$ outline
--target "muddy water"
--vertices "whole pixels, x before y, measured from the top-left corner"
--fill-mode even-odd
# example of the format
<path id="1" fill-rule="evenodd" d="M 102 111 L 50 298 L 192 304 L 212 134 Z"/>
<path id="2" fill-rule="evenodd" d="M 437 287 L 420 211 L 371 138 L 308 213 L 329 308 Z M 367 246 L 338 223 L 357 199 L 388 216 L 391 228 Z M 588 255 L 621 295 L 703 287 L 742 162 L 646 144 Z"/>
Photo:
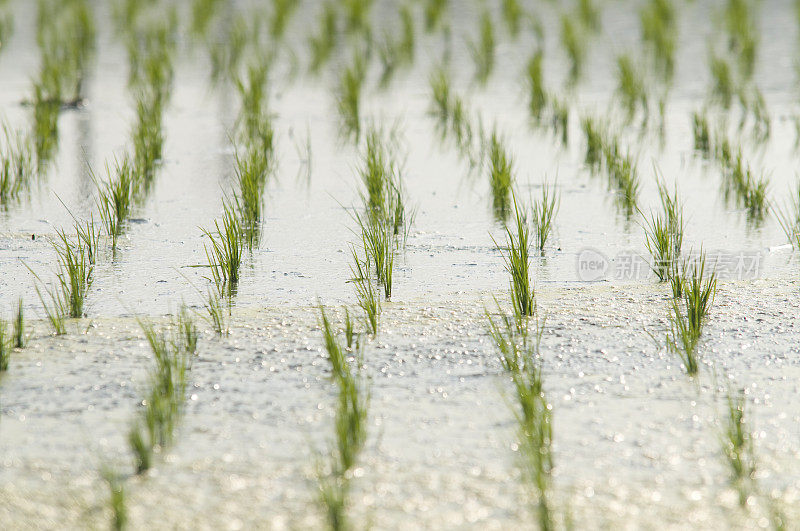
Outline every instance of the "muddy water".
<path id="1" fill-rule="evenodd" d="M 603 180 L 586 170 L 577 112 L 571 118 L 571 142 L 563 149 L 549 132 L 530 130 L 520 76 L 534 38 L 499 42 L 496 71 L 485 90 L 471 85 L 472 65 L 464 40 L 477 26 L 477 2 L 453 15 L 453 85 L 489 123 L 497 123 L 514 153 L 519 189 L 537 191 L 544 179 L 556 180 L 561 198 L 553 243 L 535 267 L 539 306 L 548 317 L 543 345 L 546 388 L 555 412 L 556 503 L 582 528 L 753 528 L 762 522 L 742 515 L 719 455 L 720 389 L 727 377 L 748 389 L 760 464 L 759 484 L 796 523 L 800 483 L 797 393 L 797 256 L 780 247 L 785 238 L 773 219 L 756 228 L 721 198 L 719 169 L 692 154 L 690 113 L 702 107 L 709 83 L 706 44 L 715 29 L 706 22 L 720 5 L 701 1 L 682 5 L 676 79 L 667 107 L 665 140 L 631 130 L 622 136 L 639 154 L 643 210 L 658 204 L 652 162 L 682 191 L 687 219 L 686 246 L 759 258 L 754 276 L 722 279 L 706 334 L 706 367 L 699 383 L 686 380 L 678 361 L 657 348 L 649 333 L 659 335 L 666 325 L 667 291 L 650 277 L 620 274 L 628 257 L 646 256 L 642 227 L 619 216 Z M 278 135 L 278 172 L 267 193 L 263 239 L 246 264 L 238 295 L 231 337 L 219 339 L 205 333 L 192 372 L 188 408 L 174 448 L 146 479 L 129 481 L 129 505 L 134 528 L 303 528 L 320 524 L 313 482 L 315 449 L 324 449 L 332 423 L 332 396 L 314 304 L 342 305 L 356 300 L 348 280 L 353 223 L 345 208 L 358 200 L 357 151 L 339 140 L 332 92 L 334 73 L 319 79 L 276 75 L 270 96 Z M 515 466 L 515 432 L 501 371 L 485 333 L 484 308 L 505 297 L 507 277 L 490 235 L 502 235 L 491 214 L 487 175 L 470 171 L 452 147 L 439 141 L 431 116 L 427 73 L 441 55 L 441 40 L 419 35 L 418 62 L 385 92 L 368 85 L 364 114 L 385 123 L 399 122 L 406 159 L 404 181 L 418 214 L 404 254 L 397 265 L 393 302 L 385 307 L 379 337 L 365 353 L 372 384 L 370 439 L 356 485 L 355 518 L 378 528 L 528 527 L 534 518 Z M 0 520 L 16 528 L 103 527 L 105 492 L 96 472 L 103 461 L 127 463 L 126 431 L 140 397 L 151 354 L 132 315 L 162 316 L 184 301 L 196 307 L 207 271 L 189 266 L 205 263 L 200 226 L 210 227 L 232 182 L 233 163 L 228 134 L 235 119 L 236 95 L 232 87 L 211 88 L 205 56 L 184 50 L 178 62 L 172 99 L 165 116 L 165 158 L 151 196 L 136 214 L 115 258 L 105 257 L 96 268 L 85 321 L 71 324 L 67 337 L 51 337 L 44 322 L 33 323 L 31 347 L 17 354 L 0 384 Z M 103 177 L 103 164 L 127 146 L 133 116 L 124 50 L 103 23 L 86 109 L 61 114 L 59 148 L 54 165 L 29 197 L 0 217 L 0 310 L 7 315 L 19 295 L 30 317 L 42 316 L 28 266 L 46 276 L 55 263 L 46 237 L 72 220 L 61 201 L 79 216 L 93 209 L 94 190 L 86 163 Z M 761 2 L 762 39 L 756 76 L 773 118 L 773 135 L 766 147 L 745 146 L 752 164 L 771 173 L 770 198 L 784 198 L 794 178 L 794 60 L 798 37 L 790 1 Z M 634 1 L 604 3 L 603 34 L 592 39 L 585 78 L 569 98 L 573 111 L 606 114 L 614 97 L 615 53 L 636 49 L 639 33 Z M 0 102 L 5 120 L 13 127 L 26 127 L 29 110 L 22 105 L 37 67 L 33 9 L 17 1 L 15 38 L 0 55 Z M 549 7 L 542 12 L 547 37 L 546 80 L 559 87 L 568 67 L 558 42 L 558 16 Z M 588 280 L 576 264 L 587 248 L 608 262 L 609 274 Z M 289 41 L 306 53 L 302 11 L 289 34 Z M 310 178 L 296 148 L 309 134 L 312 148 Z"/>

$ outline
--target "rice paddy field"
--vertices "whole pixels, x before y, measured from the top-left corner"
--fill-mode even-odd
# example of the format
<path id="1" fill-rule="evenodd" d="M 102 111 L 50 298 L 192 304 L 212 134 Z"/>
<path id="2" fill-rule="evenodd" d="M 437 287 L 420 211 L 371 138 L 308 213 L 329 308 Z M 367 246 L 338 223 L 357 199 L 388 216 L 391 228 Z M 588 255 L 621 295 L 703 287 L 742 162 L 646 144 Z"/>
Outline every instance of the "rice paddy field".
<path id="1" fill-rule="evenodd" d="M 787 0 L 146 0 L 0 0 L 0 479 L 0 527 L 8 529 L 800 529 L 800 330 L 798 326 L 800 235 L 800 3 Z"/>

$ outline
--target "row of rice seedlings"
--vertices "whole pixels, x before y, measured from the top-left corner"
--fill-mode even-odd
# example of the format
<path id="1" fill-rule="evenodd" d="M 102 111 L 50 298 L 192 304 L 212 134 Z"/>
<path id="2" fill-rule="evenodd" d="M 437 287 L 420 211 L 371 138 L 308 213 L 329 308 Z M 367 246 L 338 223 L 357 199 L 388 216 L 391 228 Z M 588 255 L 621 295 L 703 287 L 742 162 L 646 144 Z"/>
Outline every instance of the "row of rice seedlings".
<path id="1" fill-rule="evenodd" d="M 169 329 L 156 330 L 152 323 L 139 321 L 154 356 L 155 363 L 148 375 L 148 389 L 142 402 L 143 408 L 133 422 L 128 435 L 129 446 L 133 454 L 136 473 L 141 474 L 150 469 L 153 463 L 154 455 L 167 449 L 174 440 L 174 432 L 183 413 L 188 376 L 197 345 L 198 331 L 187 310 L 184 306 Z"/>
<path id="2" fill-rule="evenodd" d="M 677 18 L 675 5 L 672 0 L 649 0 L 640 11 L 640 20 L 642 39 L 654 61 L 656 70 L 665 82 L 671 82 L 674 70 L 674 58 L 678 33 L 676 22 Z"/>
<path id="3" fill-rule="evenodd" d="M 352 527 L 348 513 L 351 504 L 350 495 L 355 468 L 359 465 L 361 453 L 366 443 L 369 403 L 370 399 L 367 381 L 362 374 L 363 354 L 357 341 L 350 349 L 342 346 L 333 327 L 326 314 L 324 308 L 320 307 L 322 329 L 324 342 L 331 368 L 331 376 L 338 393 L 334 424 L 334 438 L 325 463 L 320 459 L 317 464 L 318 497 L 325 514 L 327 527 L 333 530 L 349 529 Z"/>
<path id="4" fill-rule="evenodd" d="M 309 70 L 313 73 L 318 73 L 327 63 L 331 57 L 337 44 L 337 12 L 333 0 L 328 0 L 322 5 L 319 16 L 317 31 L 309 37 L 308 42 L 310 53 L 310 61 Z"/>
<path id="5" fill-rule="evenodd" d="M 539 529 L 550 530 L 556 528 L 552 502 L 552 474 L 554 467 L 552 448 L 553 439 L 552 406 L 548 401 L 544 390 L 539 348 L 544 324 L 534 318 L 532 326 L 529 319 L 503 314 L 495 318 L 487 314 L 489 333 L 500 356 L 500 362 L 506 374 L 512 381 L 516 402 L 512 407 L 518 426 L 519 465 L 522 472 L 522 477 L 536 501 L 537 522 Z"/>
<path id="6" fill-rule="evenodd" d="M 361 95 L 366 75 L 366 61 L 361 53 L 355 52 L 351 63 L 342 70 L 335 92 L 337 109 L 339 114 L 344 137 L 357 142 L 361 134 Z"/>
<path id="7" fill-rule="evenodd" d="M 621 101 L 622 106 L 626 113 L 627 122 L 629 123 L 635 118 L 638 109 L 640 110 L 644 121 L 647 122 L 648 112 L 648 96 L 643 74 L 635 65 L 633 60 L 628 54 L 623 54 L 617 57 L 617 70 L 618 78 L 617 93 Z"/>
<path id="8" fill-rule="evenodd" d="M 530 236 L 530 227 L 526 210 L 518 204 L 516 197 L 512 197 L 515 216 L 513 227 L 506 224 L 504 228 L 506 235 L 506 245 L 502 246 L 492 237 L 494 244 L 502 253 L 506 269 L 510 276 L 509 286 L 512 304 L 515 315 L 521 318 L 534 315 L 536 305 L 534 284 L 531 273 L 531 258 L 530 254 L 532 243 Z"/>
<path id="9" fill-rule="evenodd" d="M 667 332 L 666 341 L 668 351 L 680 359 L 688 375 L 695 376 L 699 370 L 699 359 L 697 350 L 705 323 L 716 292 L 717 279 L 715 270 L 708 274 L 706 270 L 706 254 L 701 250 L 698 257 L 692 260 L 684 260 L 682 266 L 673 273 L 681 296 L 673 299 L 670 304 L 669 321 L 670 327 Z"/>
<path id="10" fill-rule="evenodd" d="M 400 21 L 400 32 L 397 37 L 393 37 L 387 32 L 378 48 L 379 56 L 382 66 L 380 85 L 384 87 L 388 86 L 391 80 L 398 69 L 410 67 L 414 63 L 416 43 L 414 17 L 409 4 L 403 4 L 399 9 L 398 13 Z"/>
<path id="11" fill-rule="evenodd" d="M 646 246 L 653 260 L 652 269 L 660 282 L 667 282 L 674 270 L 674 265 L 680 257 L 683 239 L 684 223 L 682 206 L 679 201 L 677 185 L 672 196 L 664 183 L 660 179 L 658 186 L 661 205 L 661 211 L 657 213 L 651 212 L 649 219 L 645 219 Z"/>
<path id="12" fill-rule="evenodd" d="M 494 31 L 494 27 L 491 15 L 488 10 L 485 9 L 480 19 L 479 33 L 477 41 L 468 43 L 469 49 L 475 64 L 475 79 L 482 86 L 486 84 L 494 68 L 496 41 Z"/>
<path id="13" fill-rule="evenodd" d="M 214 221 L 214 230 L 200 229 L 209 240 L 208 244 L 204 244 L 206 256 L 211 273 L 211 279 L 217 287 L 220 293 L 226 292 L 232 295 L 236 290 L 239 279 L 239 274 L 245 243 L 240 219 L 236 212 L 242 208 L 238 205 L 238 200 L 236 197 L 233 202 L 225 200 L 223 206 L 224 210 L 221 227 L 218 219 Z"/>

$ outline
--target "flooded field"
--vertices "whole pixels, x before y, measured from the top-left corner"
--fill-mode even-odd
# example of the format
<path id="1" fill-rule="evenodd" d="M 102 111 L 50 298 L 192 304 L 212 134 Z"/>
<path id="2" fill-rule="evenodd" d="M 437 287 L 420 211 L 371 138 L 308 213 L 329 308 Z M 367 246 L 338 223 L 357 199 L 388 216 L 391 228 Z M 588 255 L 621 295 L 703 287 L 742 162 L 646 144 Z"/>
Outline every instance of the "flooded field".
<path id="1" fill-rule="evenodd" d="M 800 527 L 800 444 L 798 290 L 800 263 L 800 92 L 800 5 L 786 0 L 579 0 L 559 2 L 455 0 L 151 0 L 0 0 L 0 262 L 0 523 L 6 529 L 517 529 L 795 529 Z"/>

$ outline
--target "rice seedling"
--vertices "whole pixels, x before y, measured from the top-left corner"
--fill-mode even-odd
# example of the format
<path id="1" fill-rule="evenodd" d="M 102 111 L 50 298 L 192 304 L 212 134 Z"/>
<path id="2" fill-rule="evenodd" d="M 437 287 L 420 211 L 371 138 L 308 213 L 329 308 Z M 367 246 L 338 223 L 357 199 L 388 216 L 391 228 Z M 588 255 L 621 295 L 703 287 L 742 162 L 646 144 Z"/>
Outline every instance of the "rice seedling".
<path id="1" fill-rule="evenodd" d="M 659 181 L 659 192 L 662 209 L 659 213 L 651 213 L 650 218 L 645 220 L 646 246 L 653 259 L 652 269 L 661 283 L 670 279 L 670 275 L 674 270 L 674 265 L 680 256 L 683 238 L 684 222 L 676 187 L 674 195 L 670 195 L 663 181 Z"/>
<path id="2" fill-rule="evenodd" d="M 680 285 L 682 296 L 671 301 L 669 318 L 670 328 L 667 333 L 667 349 L 680 358 L 689 376 L 695 376 L 700 368 L 696 350 L 700 340 L 705 323 L 715 295 L 717 282 L 716 272 L 706 273 L 706 254 L 701 250 L 697 257 L 690 260 L 685 260 L 682 267 Z"/>
<path id="3" fill-rule="evenodd" d="M 600 12 L 597 6 L 595 5 L 594 0 L 579 0 L 577 8 L 577 16 L 580 22 L 588 29 L 594 31 L 598 31 L 600 28 Z"/>
<path id="4" fill-rule="evenodd" d="M 670 327 L 667 332 L 666 342 L 668 352 L 678 356 L 689 376 L 696 376 L 699 370 L 699 362 L 696 351 L 700 337 L 699 333 L 694 333 L 683 310 L 682 303 L 679 299 L 673 299 L 670 304 L 670 312 L 668 316 Z"/>
<path id="5" fill-rule="evenodd" d="M 309 46 L 311 53 L 311 57 L 309 69 L 313 73 L 317 73 L 329 60 L 336 45 L 337 25 L 337 13 L 333 1 L 328 1 L 323 4 L 319 19 L 319 26 L 317 32 L 309 38 Z"/>
<path id="6" fill-rule="evenodd" d="M 751 78 L 754 70 L 758 40 L 758 31 L 756 27 L 757 16 L 748 0 L 728 0 L 724 18 L 729 39 L 729 50 L 735 54 L 738 60 L 740 71 L 745 79 Z"/>
<path id="7" fill-rule="evenodd" d="M 378 283 L 383 286 L 385 299 L 390 301 L 392 292 L 393 280 L 393 271 L 395 252 L 395 246 L 393 240 L 393 229 L 385 219 L 367 216 L 366 218 L 356 214 L 356 220 L 361 230 L 362 243 L 372 268 L 377 276 Z"/>
<path id="8" fill-rule="evenodd" d="M 209 289 L 203 304 L 208 315 L 206 318 L 211 325 L 217 336 L 229 335 L 229 330 L 222 300 L 218 293 L 213 292 Z"/>
<path id="9" fill-rule="evenodd" d="M 132 209 L 136 185 L 133 166 L 128 155 L 126 154 L 120 159 L 115 158 L 113 172 L 106 163 L 107 180 L 101 184 L 94 178 L 98 194 L 97 204 L 103 226 L 106 232 L 112 239 L 112 249 L 116 249 L 118 237 L 122 234 Z"/>
<path id="10" fill-rule="evenodd" d="M 656 66 L 665 81 L 671 81 L 674 69 L 674 59 L 677 37 L 676 18 L 676 8 L 671 0 L 649 0 L 640 11 L 640 18 L 642 39 L 647 45 L 656 62 Z"/>
<path id="11" fill-rule="evenodd" d="M 715 100 L 725 109 L 729 109 L 733 100 L 736 90 L 732 72 L 729 63 L 723 58 L 712 55 L 711 62 L 712 92 Z"/>
<path id="12" fill-rule="evenodd" d="M 241 105 L 239 113 L 239 125 L 244 127 L 244 139 L 257 138 L 262 120 L 270 120 L 265 113 L 267 106 L 267 97 L 266 88 L 269 65 L 264 58 L 249 65 L 246 70 L 246 76 L 237 76 L 234 82 L 241 101 Z"/>
<path id="13" fill-rule="evenodd" d="M 489 142 L 489 158 L 488 163 L 489 177 L 492 194 L 492 203 L 495 216 L 498 221 L 502 221 L 506 220 L 510 211 L 510 206 L 511 192 L 514 180 L 513 171 L 513 165 L 510 157 L 508 153 L 496 131 L 492 133 Z"/>
<path id="14" fill-rule="evenodd" d="M 705 322 L 716 292 L 717 278 L 715 270 L 706 276 L 706 254 L 701 250 L 697 258 L 689 262 L 685 267 L 688 274 L 683 283 L 684 287 L 684 298 L 690 330 L 699 335 Z"/>
<path id="15" fill-rule="evenodd" d="M 153 354 L 155 363 L 148 375 L 149 388 L 142 403 L 144 408 L 133 422 L 129 435 L 129 444 L 134 455 L 137 475 L 147 471 L 152 465 L 154 454 L 167 448 L 174 440 L 174 431 L 183 412 L 187 383 L 187 374 L 191 366 L 191 337 L 187 335 L 183 325 L 176 325 L 177 330 L 156 330 L 152 323 L 140 321 L 140 325 Z"/>
<path id="16" fill-rule="evenodd" d="M 726 398 L 727 404 L 727 413 L 721 435 L 722 453 L 730 475 L 730 483 L 738 493 L 740 505 L 745 507 L 749 494 L 753 489 L 757 465 L 753 441 L 747 426 L 747 418 L 745 414 L 746 404 L 745 394 L 742 390 L 735 394 L 729 390 Z"/>
<path id="17" fill-rule="evenodd" d="M 711 136 L 707 117 L 705 113 L 701 114 L 695 111 L 692 116 L 693 126 L 694 149 L 708 157 L 711 153 Z"/>
<path id="18" fill-rule="evenodd" d="M 613 141 L 606 145 L 604 157 L 611 184 L 616 190 L 617 203 L 629 219 L 638 209 L 637 205 L 640 187 L 640 183 L 636 161 L 630 153 L 622 154 L 617 142 Z"/>
<path id="19" fill-rule="evenodd" d="M 441 66 L 434 69 L 430 76 L 429 81 L 433 102 L 431 111 L 436 117 L 445 129 L 449 122 L 451 110 L 451 87 L 449 74 L 445 68 Z"/>
<path id="20" fill-rule="evenodd" d="M 361 352 L 354 352 L 354 361 L 350 362 L 347 358 L 346 351 L 339 342 L 335 330 L 326 315 L 324 307 L 320 307 L 321 325 L 325 346 L 331 366 L 332 379 L 338 390 L 337 405 L 334 422 L 334 439 L 330 454 L 330 461 L 326 467 L 318 466 L 318 474 L 320 502 L 325 512 L 328 525 L 333 530 L 350 528 L 346 512 L 349 502 L 350 484 L 352 480 L 352 472 L 366 443 L 369 400 L 369 394 L 364 378 L 359 374 L 362 361 Z"/>
<path id="21" fill-rule="evenodd" d="M 186 306 L 182 305 L 178 314 L 176 322 L 174 324 L 178 331 L 180 337 L 180 341 L 183 348 L 188 354 L 192 354 L 196 353 L 199 335 L 199 331 Z"/>
<path id="22" fill-rule="evenodd" d="M 551 101 L 552 111 L 552 119 L 553 129 L 557 137 L 560 138 L 562 146 L 567 146 L 569 139 L 569 105 L 567 101 L 551 96 L 547 99 Z"/>
<path id="23" fill-rule="evenodd" d="M 475 78 L 481 86 L 486 84 L 494 68 L 496 42 L 495 44 L 494 27 L 490 12 L 487 10 L 482 13 L 480 21 L 479 37 L 477 42 L 470 42 L 469 47 L 475 66 Z"/>
<path id="24" fill-rule="evenodd" d="M 510 276 L 510 293 L 515 315 L 521 318 L 534 315 L 536 305 L 534 285 L 530 275 L 531 263 L 530 250 L 531 246 L 530 235 L 530 227 L 525 209 L 519 206 L 515 196 L 513 201 L 515 217 L 513 228 L 506 224 L 504 228 L 506 235 L 506 244 L 504 248 L 493 238 L 495 245 L 503 254 L 506 269 Z"/>
<path id="25" fill-rule="evenodd" d="M 102 228 L 95 225 L 93 212 L 88 220 L 82 221 L 75 219 L 74 224 L 78 239 L 82 242 L 85 247 L 89 263 L 93 265 L 96 264 L 98 256 L 100 239 Z"/>
<path id="26" fill-rule="evenodd" d="M 14 316 L 13 325 L 13 346 L 20 349 L 25 347 L 26 338 L 27 334 L 26 335 L 23 307 L 23 301 L 21 297 L 18 299 L 17 310 Z"/>
<path id="27" fill-rule="evenodd" d="M 41 171 L 51 159 L 58 144 L 58 119 L 60 107 L 60 103 L 45 93 L 41 85 L 37 84 L 34 87 L 33 122 L 33 133 L 37 166 Z"/>
<path id="28" fill-rule="evenodd" d="M 190 29 L 190 33 L 197 39 L 205 39 L 216 16 L 218 15 L 223 4 L 223 0 L 193 0 L 191 4 Z"/>
<path id="29" fill-rule="evenodd" d="M 768 182 L 765 175 L 757 176 L 745 160 L 740 149 L 730 166 L 724 169 L 724 175 L 726 176 L 725 189 L 726 196 L 733 193 L 742 207 L 746 209 L 748 217 L 751 221 L 759 222 L 763 219 L 768 207 L 766 195 Z"/>
<path id="30" fill-rule="evenodd" d="M 250 249 L 258 242 L 263 211 L 263 197 L 271 164 L 268 157 L 272 154 L 260 148 L 250 148 L 243 155 L 237 152 L 235 156 L 235 174 L 238 190 L 234 203 L 239 213 L 239 219 L 247 244 Z M 271 125 L 269 125 L 269 137 L 266 141 L 269 145 L 268 149 L 272 150 L 272 134 Z"/>
<path id="31" fill-rule="evenodd" d="M 56 280 L 49 286 L 44 283 L 39 275 L 26 265 L 37 281 L 36 290 L 49 321 L 57 335 L 66 334 L 65 319 L 69 317 L 74 318 L 83 317 L 86 298 L 92 281 L 93 264 L 89 261 L 86 247 L 80 238 L 73 242 L 62 229 L 56 232 L 58 240 L 52 242 L 57 258 Z"/>
<path id="32" fill-rule="evenodd" d="M 376 337 L 378 331 L 379 319 L 381 311 L 381 303 L 371 276 L 369 266 L 369 254 L 361 259 L 354 246 L 352 247 L 353 263 L 351 266 L 351 272 L 356 290 L 356 294 L 359 308 L 363 310 L 367 332 Z"/>
<path id="33" fill-rule="evenodd" d="M 82 87 L 94 49 L 96 30 L 88 0 L 69 0 L 62 2 L 43 0 L 38 3 L 36 39 L 42 57 L 39 81 L 50 101 L 58 106 L 77 107 L 83 100 Z"/>
<path id="34" fill-rule="evenodd" d="M 14 19 L 12 13 L 5 10 L 5 6 L 0 6 L 3 8 L 0 12 L 0 53 L 4 50 L 7 44 L 10 40 L 14 31 Z"/>
<path id="35" fill-rule="evenodd" d="M 34 174 L 33 154 L 34 149 L 29 138 L 18 131 L 13 133 L 7 126 L 3 126 L 5 141 L 2 152 L 0 152 L 0 207 L 4 207 L 14 200 L 18 199 L 21 192 L 27 189 Z"/>
<path id="36" fill-rule="evenodd" d="M 542 66 L 543 60 L 543 50 L 537 49 L 528 62 L 526 68 L 525 73 L 529 96 L 528 103 L 529 112 L 534 121 L 538 124 L 547 105 L 547 98 L 543 78 L 543 70 Z"/>
<path id="37" fill-rule="evenodd" d="M 647 92 L 642 74 L 636 68 L 630 55 L 624 54 L 617 57 L 617 68 L 618 80 L 617 93 L 620 98 L 629 123 L 634 117 L 639 107 L 646 119 L 648 107 L 647 98 Z"/>
<path id="38" fill-rule="evenodd" d="M 519 0 L 503 0 L 501 6 L 503 18 L 505 22 L 510 35 L 515 39 L 518 35 L 520 30 L 521 22 L 525 14 L 524 10 L 520 4 Z"/>
<path id="39" fill-rule="evenodd" d="M 542 253 L 553 228 L 553 220 L 558 210 L 560 198 L 553 184 L 552 188 L 546 181 L 541 188 L 541 194 L 538 200 L 532 201 L 532 215 L 537 247 Z"/>
<path id="40" fill-rule="evenodd" d="M 11 165 L 11 161 L 7 158 L 0 161 L 0 205 L 5 206 L 8 204 L 11 199 L 16 198 L 20 190 L 20 182 L 15 177 L 14 171 Z"/>
<path id="41" fill-rule="evenodd" d="M 365 79 L 365 64 L 362 55 L 355 53 L 351 64 L 343 70 L 338 85 L 336 93 L 336 102 L 343 129 L 344 136 L 357 141 L 360 137 L 361 127 L 360 102 L 362 89 Z"/>
<path id="42" fill-rule="evenodd" d="M 499 353 L 502 367 L 513 383 L 517 404 L 513 411 L 519 427 L 519 461 L 523 478 L 532 491 L 536 504 L 537 521 L 539 528 L 545 530 L 554 529 L 552 505 L 550 499 L 553 465 L 552 444 L 553 436 L 551 407 L 544 392 L 539 349 L 544 324 L 534 319 L 534 330 L 530 331 L 530 320 L 502 314 L 496 319 L 487 313 L 489 334 Z"/>
<path id="43" fill-rule="evenodd" d="M 401 37 L 398 43 L 398 53 L 402 63 L 409 65 L 413 64 L 415 56 L 416 46 L 415 27 L 414 16 L 410 5 L 404 3 L 400 8 L 399 12 L 401 23 Z"/>
<path id="44" fill-rule="evenodd" d="M 783 206 L 773 206 L 772 209 L 779 223 L 787 238 L 788 242 L 792 244 L 793 248 L 800 249 L 800 182 L 795 187 L 793 194 Z"/>
<path id="45" fill-rule="evenodd" d="M 0 318 L 0 373 L 8 371 L 9 362 L 11 351 L 11 342 L 7 336 L 7 322 Z"/>
<path id="46" fill-rule="evenodd" d="M 121 531 L 127 528 L 128 520 L 128 514 L 126 504 L 126 497 L 124 477 L 121 474 L 109 467 L 103 467 L 100 474 L 107 485 L 109 490 L 108 506 L 112 515 L 110 528 L 115 531 Z"/>
<path id="47" fill-rule="evenodd" d="M 218 220 L 214 221 L 215 228 L 213 232 L 205 229 L 201 229 L 209 240 L 209 244 L 204 244 L 206 255 L 214 283 L 221 292 L 225 287 L 231 292 L 235 291 L 239 278 L 239 273 L 244 245 L 240 220 L 236 214 L 233 205 L 226 202 L 223 206 L 224 210 L 221 228 Z"/>
<path id="48" fill-rule="evenodd" d="M 145 193 L 149 191 L 154 175 L 156 164 L 161 160 L 164 141 L 162 122 L 163 111 L 161 98 L 150 95 L 145 92 L 137 96 L 136 107 L 136 122 L 132 135 L 134 149 L 133 162 L 137 173 L 141 179 L 141 191 Z"/>
<path id="49" fill-rule="evenodd" d="M 449 0 L 426 0 L 424 6 L 425 30 L 430 33 L 440 28 L 443 24 L 444 18 L 446 13 L 449 8 Z"/>
<path id="50" fill-rule="evenodd" d="M 608 143 L 606 128 L 596 119 L 590 116 L 586 116 L 581 119 L 581 126 L 586 138 L 586 151 L 584 159 L 585 163 L 594 171 L 598 171 L 601 167 Z"/>
<path id="51" fill-rule="evenodd" d="M 566 14 L 561 17 L 561 43 L 567 54 L 570 61 L 570 68 L 568 80 L 570 84 L 575 84 L 581 77 L 586 51 L 586 43 L 584 39 L 582 31 L 575 21 Z"/>
<path id="52" fill-rule="evenodd" d="M 293 0 L 272 0 L 273 11 L 269 26 L 270 26 L 270 33 L 274 41 L 278 42 L 282 40 L 285 34 L 288 25 L 299 4 Z"/>

